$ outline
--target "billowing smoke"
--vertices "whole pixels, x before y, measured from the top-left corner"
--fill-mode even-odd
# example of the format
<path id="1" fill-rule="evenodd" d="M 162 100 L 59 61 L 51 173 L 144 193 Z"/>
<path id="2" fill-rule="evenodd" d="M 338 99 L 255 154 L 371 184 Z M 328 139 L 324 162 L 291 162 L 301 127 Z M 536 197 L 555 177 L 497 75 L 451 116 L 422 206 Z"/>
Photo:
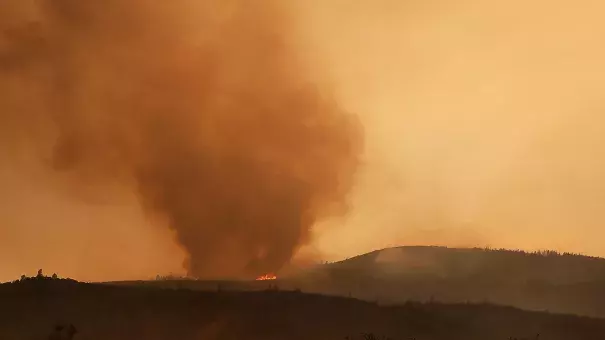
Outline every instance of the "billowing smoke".
<path id="1" fill-rule="evenodd" d="M 355 116 L 343 111 L 317 84 L 301 55 L 295 24 L 280 1 L 175 0 L 171 1 L 122 0 L 89 1 L 75 0 L 5 0 L 0 9 L 0 138 L 6 149 L 31 152 L 47 160 L 54 173 L 68 175 L 71 183 L 80 186 L 117 183 L 134 188 L 147 215 L 167 221 L 188 255 L 185 266 L 191 275 L 202 277 L 254 275 L 277 270 L 289 261 L 298 248 L 309 240 L 310 229 L 317 220 L 346 211 L 346 196 L 351 186 L 362 145 L 361 128 Z"/>

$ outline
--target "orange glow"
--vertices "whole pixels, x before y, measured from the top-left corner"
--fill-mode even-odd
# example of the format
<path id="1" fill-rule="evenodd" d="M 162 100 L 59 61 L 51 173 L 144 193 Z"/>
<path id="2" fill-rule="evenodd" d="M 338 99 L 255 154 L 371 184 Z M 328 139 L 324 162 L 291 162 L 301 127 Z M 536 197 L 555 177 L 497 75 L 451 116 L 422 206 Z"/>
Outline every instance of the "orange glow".
<path id="1" fill-rule="evenodd" d="M 255 279 L 259 281 L 271 280 L 275 280 L 278 278 L 275 275 L 271 274 L 266 274 L 259 277 Z"/>

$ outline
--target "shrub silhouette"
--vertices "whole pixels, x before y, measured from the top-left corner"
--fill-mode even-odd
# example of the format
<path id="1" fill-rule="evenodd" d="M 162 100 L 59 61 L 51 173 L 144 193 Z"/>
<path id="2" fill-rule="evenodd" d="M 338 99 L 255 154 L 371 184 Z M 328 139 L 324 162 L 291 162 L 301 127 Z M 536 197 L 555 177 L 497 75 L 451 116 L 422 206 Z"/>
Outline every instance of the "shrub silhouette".
<path id="1" fill-rule="evenodd" d="M 74 325 L 72 324 L 67 325 L 69 326 L 65 326 L 61 324 L 56 324 L 58 325 L 55 325 L 54 329 L 48 337 L 47 339 L 50 340 L 73 340 L 78 332 Z"/>

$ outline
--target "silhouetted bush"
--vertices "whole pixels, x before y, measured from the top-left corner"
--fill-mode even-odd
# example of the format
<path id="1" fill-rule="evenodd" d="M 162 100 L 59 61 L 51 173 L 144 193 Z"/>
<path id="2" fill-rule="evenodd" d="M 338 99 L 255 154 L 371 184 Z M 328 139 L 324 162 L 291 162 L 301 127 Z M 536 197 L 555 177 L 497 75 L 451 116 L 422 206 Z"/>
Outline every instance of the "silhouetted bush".
<path id="1" fill-rule="evenodd" d="M 52 276 L 45 276 L 42 269 L 39 269 L 36 275 L 37 276 L 29 277 L 25 275 L 21 275 L 19 279 L 10 282 L 14 284 L 30 282 L 57 281 L 62 281 L 77 282 L 76 280 L 68 278 L 61 278 L 55 273 L 52 274 Z"/>
<path id="2" fill-rule="evenodd" d="M 70 325 L 66 326 L 62 324 L 57 324 L 54 328 L 50 335 L 48 336 L 48 340 L 73 340 L 78 332 L 76 328 L 73 324 L 68 324 Z"/>

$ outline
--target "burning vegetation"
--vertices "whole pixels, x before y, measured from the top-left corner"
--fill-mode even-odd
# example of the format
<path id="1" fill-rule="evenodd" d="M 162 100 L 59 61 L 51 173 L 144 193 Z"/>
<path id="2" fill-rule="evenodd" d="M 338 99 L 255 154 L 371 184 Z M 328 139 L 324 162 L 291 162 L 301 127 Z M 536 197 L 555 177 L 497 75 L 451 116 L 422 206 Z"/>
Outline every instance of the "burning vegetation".
<path id="1" fill-rule="evenodd" d="M 277 279 L 277 276 L 273 274 L 267 274 L 260 276 L 255 279 L 258 281 L 275 280 Z"/>

